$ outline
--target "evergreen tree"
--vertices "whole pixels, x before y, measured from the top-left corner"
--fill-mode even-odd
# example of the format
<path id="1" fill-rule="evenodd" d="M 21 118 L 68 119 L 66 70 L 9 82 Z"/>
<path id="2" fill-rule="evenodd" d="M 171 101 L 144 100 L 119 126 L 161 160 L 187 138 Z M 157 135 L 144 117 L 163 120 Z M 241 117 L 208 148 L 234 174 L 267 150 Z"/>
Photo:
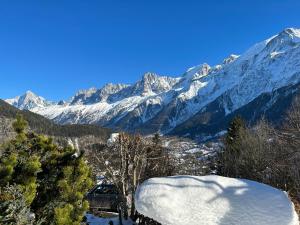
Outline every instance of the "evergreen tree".
<path id="1" fill-rule="evenodd" d="M 28 124 L 26 120 L 24 120 L 23 116 L 21 114 L 17 114 L 16 119 L 17 120 L 13 123 L 13 127 L 14 129 L 17 133 L 17 134 L 21 135 L 19 134 L 24 134 L 25 129 L 27 128 Z"/>
<path id="2" fill-rule="evenodd" d="M 36 190 L 37 186 L 36 179 L 37 174 L 40 170 L 41 165 L 39 161 L 39 157 L 37 152 L 30 149 L 30 143 L 26 135 L 25 131 L 27 124 L 19 114 L 16 121 L 12 124 L 17 134 L 16 139 L 11 141 L 7 146 L 0 160 L 1 164 L 0 169 L 0 183 L 5 185 L 9 183 L 13 184 L 17 184 L 22 191 L 24 195 L 27 205 L 31 204 L 36 194 Z"/>
<path id="3" fill-rule="evenodd" d="M 143 179 L 144 180 L 154 177 L 164 176 L 168 176 L 172 175 L 173 169 L 171 162 L 170 156 L 168 152 L 168 149 L 162 146 L 162 141 L 160 136 L 157 132 L 152 139 L 152 143 L 149 144 L 147 151 L 147 155 L 146 159 L 145 168 Z"/>
<path id="4" fill-rule="evenodd" d="M 84 213 L 88 207 L 88 203 L 83 200 L 85 194 L 92 185 L 91 173 L 89 168 L 82 153 L 77 153 L 75 149 L 68 147 L 62 148 L 53 143 L 52 139 L 47 137 L 26 131 L 26 121 L 19 115 L 13 125 L 17 134 L 15 138 L 5 145 L 3 153 L 0 157 L 0 187 L 4 188 L 7 185 L 11 185 L 16 184 L 24 199 L 26 205 L 36 216 L 37 221 L 43 221 L 41 224 L 73 225 L 80 224 L 82 218 Z M 0 211 L 0 218 L 4 214 Z M 6 204 L 4 200 L 3 204 Z"/>
<path id="5" fill-rule="evenodd" d="M 91 176 L 91 172 L 83 159 L 83 155 L 81 155 L 75 159 L 70 161 L 69 165 L 64 167 L 63 170 L 62 178 L 58 181 L 58 185 L 60 193 L 60 199 L 61 203 L 55 210 L 55 218 L 58 225 L 72 224 L 73 225 L 78 224 L 82 221 L 82 216 L 88 208 L 88 202 L 82 200 L 86 191 L 90 188 L 92 184 L 92 179 L 85 179 Z M 68 220 L 68 223 L 62 222 Z"/>
<path id="6" fill-rule="evenodd" d="M 161 139 L 159 133 L 155 133 L 154 138 L 153 136 L 152 141 L 154 145 L 154 146 L 158 146 L 161 145 Z"/>
<path id="7" fill-rule="evenodd" d="M 218 167 L 218 172 L 220 175 L 232 177 L 238 177 L 237 168 L 237 160 L 238 160 L 241 149 L 241 142 L 246 131 L 246 126 L 244 120 L 239 116 L 238 116 L 233 119 L 228 128 L 224 143 L 224 148 L 222 152 L 220 153 L 219 157 L 220 161 Z"/>
<path id="8" fill-rule="evenodd" d="M 241 137 L 243 130 L 245 130 L 246 126 L 244 121 L 241 116 L 236 116 L 231 122 L 227 130 L 226 141 L 225 139 L 226 147 L 234 147 L 236 143 L 237 143 L 239 138 Z"/>
<path id="9" fill-rule="evenodd" d="M 0 188 L 0 224 L 15 225 L 29 225 L 33 224 L 33 219 L 30 213 L 30 210 L 26 202 L 21 190 L 16 186 L 18 185 L 13 185 L 11 186 L 7 186 L 3 188 Z"/>

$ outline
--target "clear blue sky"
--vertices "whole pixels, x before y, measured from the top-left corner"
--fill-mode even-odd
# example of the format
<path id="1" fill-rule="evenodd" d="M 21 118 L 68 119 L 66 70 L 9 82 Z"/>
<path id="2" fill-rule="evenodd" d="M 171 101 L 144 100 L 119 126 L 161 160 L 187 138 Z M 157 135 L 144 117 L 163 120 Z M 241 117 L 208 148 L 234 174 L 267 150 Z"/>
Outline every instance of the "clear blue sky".
<path id="1" fill-rule="evenodd" d="M 176 76 L 182 73 L 189 67 L 205 62 L 212 65 L 218 63 L 229 54 L 234 53 L 239 54 L 255 43 L 277 33 L 287 27 L 300 27 L 300 0 L 294 0 L 146 0 L 48 0 L 19 0 L 1 0 L 0 8 L 0 98 L 7 98 L 21 94 L 29 89 L 50 100 L 68 99 L 78 90 L 94 86 L 99 87 L 109 82 L 118 83 L 132 83 L 141 77 L 144 72 L 150 71 L 160 74 Z"/>

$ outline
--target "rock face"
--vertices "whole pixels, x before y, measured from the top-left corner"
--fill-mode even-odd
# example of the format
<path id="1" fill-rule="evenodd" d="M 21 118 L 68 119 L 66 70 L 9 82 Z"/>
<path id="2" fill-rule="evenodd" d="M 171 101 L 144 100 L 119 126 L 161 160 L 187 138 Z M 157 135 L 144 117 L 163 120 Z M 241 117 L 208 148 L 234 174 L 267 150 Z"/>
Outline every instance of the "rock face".
<path id="1" fill-rule="evenodd" d="M 138 212 L 159 222 L 163 225 L 197 225 L 201 224 L 210 225 L 288 225 L 299 225 L 298 218 L 293 205 L 286 193 L 267 185 L 252 181 L 243 179 L 237 179 L 210 175 L 212 176 L 180 176 L 156 178 L 152 178 L 146 181 L 138 187 L 135 196 L 135 205 Z"/>
<path id="2" fill-rule="evenodd" d="M 253 46 L 241 55 L 231 55 L 219 65 L 213 66 L 203 64 L 190 68 L 181 76 L 177 78 L 157 75 L 152 73 L 146 73 L 142 79 L 131 85 L 119 84 L 108 84 L 100 89 L 93 88 L 88 90 L 78 92 L 71 100 L 63 104 L 50 104 L 42 98 L 35 95 L 31 98 L 19 97 L 7 101 L 11 104 L 22 109 L 28 109 L 45 116 L 59 123 L 88 123 L 123 129 L 129 131 L 138 131 L 146 133 L 160 132 L 196 136 L 195 132 L 202 136 L 212 136 L 224 129 L 230 119 L 238 112 L 243 112 L 247 109 L 246 114 L 256 115 L 249 119 L 253 121 L 271 110 L 277 110 L 279 117 L 289 105 L 284 102 L 289 102 L 294 95 L 299 92 L 300 74 L 300 29 L 288 28 L 274 36 Z M 216 126 L 216 124 L 224 124 L 224 126 Z"/>

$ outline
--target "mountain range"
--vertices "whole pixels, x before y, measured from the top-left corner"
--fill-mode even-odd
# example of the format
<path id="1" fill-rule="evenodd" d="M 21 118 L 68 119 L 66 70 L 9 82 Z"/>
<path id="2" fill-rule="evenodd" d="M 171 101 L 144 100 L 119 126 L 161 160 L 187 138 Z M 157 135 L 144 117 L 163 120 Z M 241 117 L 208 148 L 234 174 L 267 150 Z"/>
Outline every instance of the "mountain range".
<path id="1" fill-rule="evenodd" d="M 293 97 L 299 92 L 300 82 L 300 29 L 288 28 L 276 35 L 254 45 L 241 55 L 231 55 L 217 65 L 211 66 L 205 63 L 192 67 L 179 77 L 161 76 L 154 73 L 147 73 L 134 84 L 108 84 L 101 88 L 95 88 L 79 91 L 69 101 L 51 102 L 29 91 L 23 95 L 5 101 L 18 108 L 28 110 L 44 116 L 60 124 L 96 124 L 106 127 L 134 132 L 140 132 L 147 134 L 158 132 L 165 134 L 179 134 L 183 136 L 202 137 L 212 137 L 224 131 L 229 121 L 238 113 L 252 123 L 263 116 L 272 121 L 280 121 L 290 104 Z"/>

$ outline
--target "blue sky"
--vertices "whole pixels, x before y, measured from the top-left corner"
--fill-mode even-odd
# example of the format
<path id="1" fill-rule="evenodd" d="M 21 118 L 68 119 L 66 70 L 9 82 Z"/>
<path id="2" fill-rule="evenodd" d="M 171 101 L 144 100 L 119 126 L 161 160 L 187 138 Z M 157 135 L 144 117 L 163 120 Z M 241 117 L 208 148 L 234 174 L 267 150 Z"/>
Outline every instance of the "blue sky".
<path id="1" fill-rule="evenodd" d="M 1 0 L 0 8 L 0 98 L 7 98 L 21 94 L 29 89 L 38 94 L 50 100 L 67 99 L 80 89 L 85 89 L 91 87 L 100 87 L 109 82 L 116 83 L 131 83 L 137 80 L 147 71 L 155 72 L 159 74 L 176 76 L 181 74 L 189 67 L 205 62 L 213 65 L 220 62 L 231 53 L 240 54 L 253 44 L 269 37 L 288 27 L 300 27 L 300 0 L 167 0 L 90 0 L 86 1 L 72 0 L 29 0 L 25 1 Z"/>

